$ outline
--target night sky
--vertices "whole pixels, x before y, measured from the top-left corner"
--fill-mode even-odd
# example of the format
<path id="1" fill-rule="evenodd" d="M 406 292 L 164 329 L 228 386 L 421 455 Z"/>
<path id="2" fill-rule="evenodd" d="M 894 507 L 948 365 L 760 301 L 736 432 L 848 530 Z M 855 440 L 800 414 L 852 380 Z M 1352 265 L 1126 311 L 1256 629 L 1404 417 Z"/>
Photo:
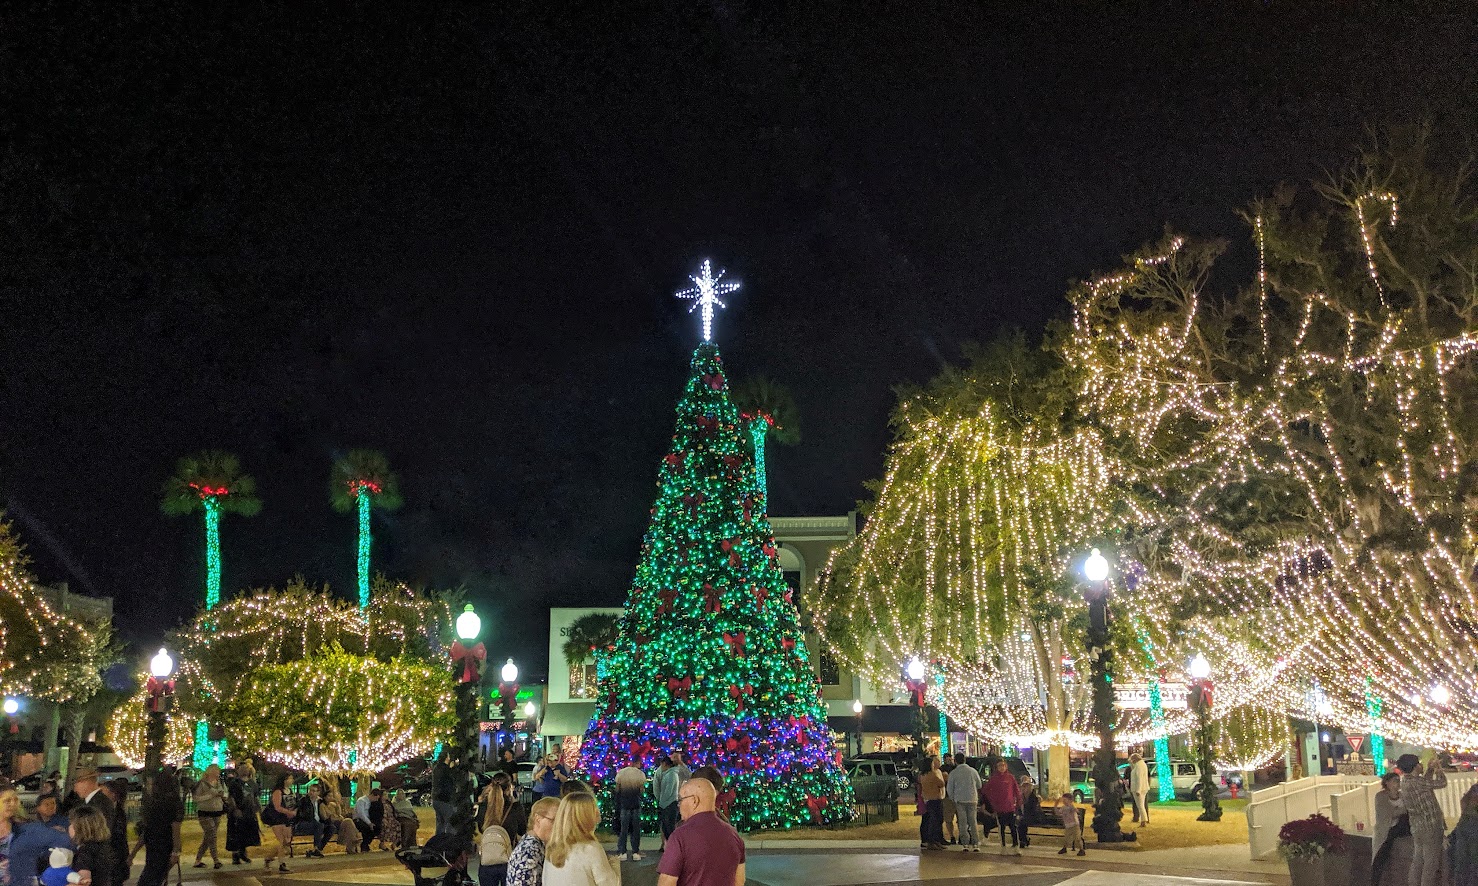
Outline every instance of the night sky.
<path id="1" fill-rule="evenodd" d="M 376 568 L 433 588 L 465 584 L 491 623 L 490 652 L 543 669 L 548 607 L 623 602 L 699 324 L 672 295 L 705 255 L 745 283 L 717 324 L 731 380 L 762 372 L 796 392 L 803 442 L 771 451 L 772 514 L 846 512 L 882 470 L 895 384 L 927 380 L 962 344 L 1064 315 L 1067 282 L 1104 270 L 1169 224 L 1186 233 L 1233 238 L 1223 286 L 1243 283 L 1250 250 L 1235 210 L 1282 181 L 1306 183 L 1344 165 L 1372 126 L 1429 121 L 1446 145 L 1469 145 L 1478 131 L 1478 30 L 1470 4 L 1254 2 L 1050 4 L 805 2 L 785 11 L 739 3 L 15 3 L 0 13 L 0 493 L 45 582 L 115 597 L 121 634 L 142 645 L 189 617 L 202 597 L 201 521 L 162 515 L 158 494 L 177 457 L 211 446 L 235 452 L 258 481 L 263 513 L 223 522 L 226 588 L 280 584 L 296 573 L 352 595 L 355 520 L 328 507 L 327 476 L 334 455 L 356 446 L 383 449 L 401 475 L 406 507 L 376 521 Z"/>

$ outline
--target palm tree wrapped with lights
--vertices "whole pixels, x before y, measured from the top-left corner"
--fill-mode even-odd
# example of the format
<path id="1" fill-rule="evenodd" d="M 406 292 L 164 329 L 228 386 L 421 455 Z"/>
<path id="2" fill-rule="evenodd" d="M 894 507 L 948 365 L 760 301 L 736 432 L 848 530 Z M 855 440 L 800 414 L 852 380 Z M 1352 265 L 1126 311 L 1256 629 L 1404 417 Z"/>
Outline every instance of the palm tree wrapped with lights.
<path id="1" fill-rule="evenodd" d="M 756 487 L 761 496 L 767 496 L 766 455 L 766 443 L 770 438 L 784 445 L 796 445 L 800 439 L 798 412 L 793 395 L 787 388 L 763 376 L 755 376 L 735 386 L 733 398 L 748 426 L 756 462 Z"/>
<path id="2" fill-rule="evenodd" d="M 335 461 L 331 481 L 331 503 L 340 512 L 356 512 L 358 517 L 357 561 L 357 582 L 359 607 L 362 611 L 368 607 L 370 599 L 371 514 L 373 510 L 392 511 L 400 507 L 402 500 L 398 487 L 398 478 L 390 469 L 387 457 L 377 450 L 355 449 Z"/>
<path id="3" fill-rule="evenodd" d="M 220 602 L 221 580 L 220 519 L 225 513 L 254 517 L 261 509 L 254 478 L 243 472 L 237 456 L 218 450 L 208 450 L 178 460 L 175 472 L 165 484 L 161 505 L 165 513 L 174 516 L 185 516 L 199 511 L 203 514 L 206 538 L 206 610 L 214 609 Z"/>

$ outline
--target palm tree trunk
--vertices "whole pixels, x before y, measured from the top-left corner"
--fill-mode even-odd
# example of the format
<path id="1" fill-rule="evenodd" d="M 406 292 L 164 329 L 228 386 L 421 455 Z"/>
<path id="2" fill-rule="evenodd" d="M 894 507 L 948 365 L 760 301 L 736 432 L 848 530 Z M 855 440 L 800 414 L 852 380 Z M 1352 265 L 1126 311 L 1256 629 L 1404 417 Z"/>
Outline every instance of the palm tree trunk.
<path id="1" fill-rule="evenodd" d="M 219 604 L 221 589 L 221 560 L 219 527 L 220 523 L 220 503 L 218 497 L 211 495 L 202 499 L 206 537 L 206 610 L 212 610 Z"/>
<path id="2" fill-rule="evenodd" d="M 767 496 L 767 483 L 765 454 L 769 423 L 763 415 L 754 417 L 750 422 L 749 429 L 753 447 L 756 473 L 756 489 L 762 495 Z"/>
<path id="3" fill-rule="evenodd" d="M 370 556 L 372 539 L 371 534 L 371 495 L 362 485 L 356 492 L 356 500 L 359 525 L 357 555 L 357 572 L 359 603 L 361 611 L 367 610 L 370 599 Z"/>

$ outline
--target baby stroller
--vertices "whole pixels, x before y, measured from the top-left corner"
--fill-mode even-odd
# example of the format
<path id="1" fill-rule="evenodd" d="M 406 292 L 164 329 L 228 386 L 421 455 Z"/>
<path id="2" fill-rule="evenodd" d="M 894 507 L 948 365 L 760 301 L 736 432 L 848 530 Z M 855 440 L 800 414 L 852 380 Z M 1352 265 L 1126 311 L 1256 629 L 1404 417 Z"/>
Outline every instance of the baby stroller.
<path id="1" fill-rule="evenodd" d="M 452 833 L 435 834 L 425 845 L 399 850 L 394 855 L 413 875 L 415 886 L 462 886 L 473 882 L 467 873 L 469 848 Z"/>

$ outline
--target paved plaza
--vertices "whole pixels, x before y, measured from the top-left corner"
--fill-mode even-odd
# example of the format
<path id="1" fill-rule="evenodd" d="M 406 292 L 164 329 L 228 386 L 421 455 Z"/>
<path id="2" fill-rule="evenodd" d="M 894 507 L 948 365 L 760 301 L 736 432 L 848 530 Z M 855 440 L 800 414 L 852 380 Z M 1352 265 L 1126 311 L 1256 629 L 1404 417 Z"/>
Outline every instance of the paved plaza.
<path id="1" fill-rule="evenodd" d="M 1016 857 L 989 854 L 929 853 L 863 848 L 826 849 L 750 849 L 747 868 L 749 886 L 915 886 L 929 882 L 957 886 L 1157 886 L 1231 886 L 1235 884 L 1287 884 L 1286 870 L 1279 865 L 1254 866 L 1251 870 L 1200 870 L 1182 865 L 1195 862 L 1195 850 L 1171 867 L 1176 858 L 1155 853 L 1093 852 L 1083 859 L 1033 854 Z M 367 859 L 296 863 L 294 874 L 264 874 L 259 870 L 186 876 L 186 883 L 215 883 L 227 886 L 332 886 L 349 883 L 410 886 L 411 875 L 387 857 Z M 641 862 L 620 864 L 623 886 L 653 886 L 657 881 L 655 852 Z"/>

